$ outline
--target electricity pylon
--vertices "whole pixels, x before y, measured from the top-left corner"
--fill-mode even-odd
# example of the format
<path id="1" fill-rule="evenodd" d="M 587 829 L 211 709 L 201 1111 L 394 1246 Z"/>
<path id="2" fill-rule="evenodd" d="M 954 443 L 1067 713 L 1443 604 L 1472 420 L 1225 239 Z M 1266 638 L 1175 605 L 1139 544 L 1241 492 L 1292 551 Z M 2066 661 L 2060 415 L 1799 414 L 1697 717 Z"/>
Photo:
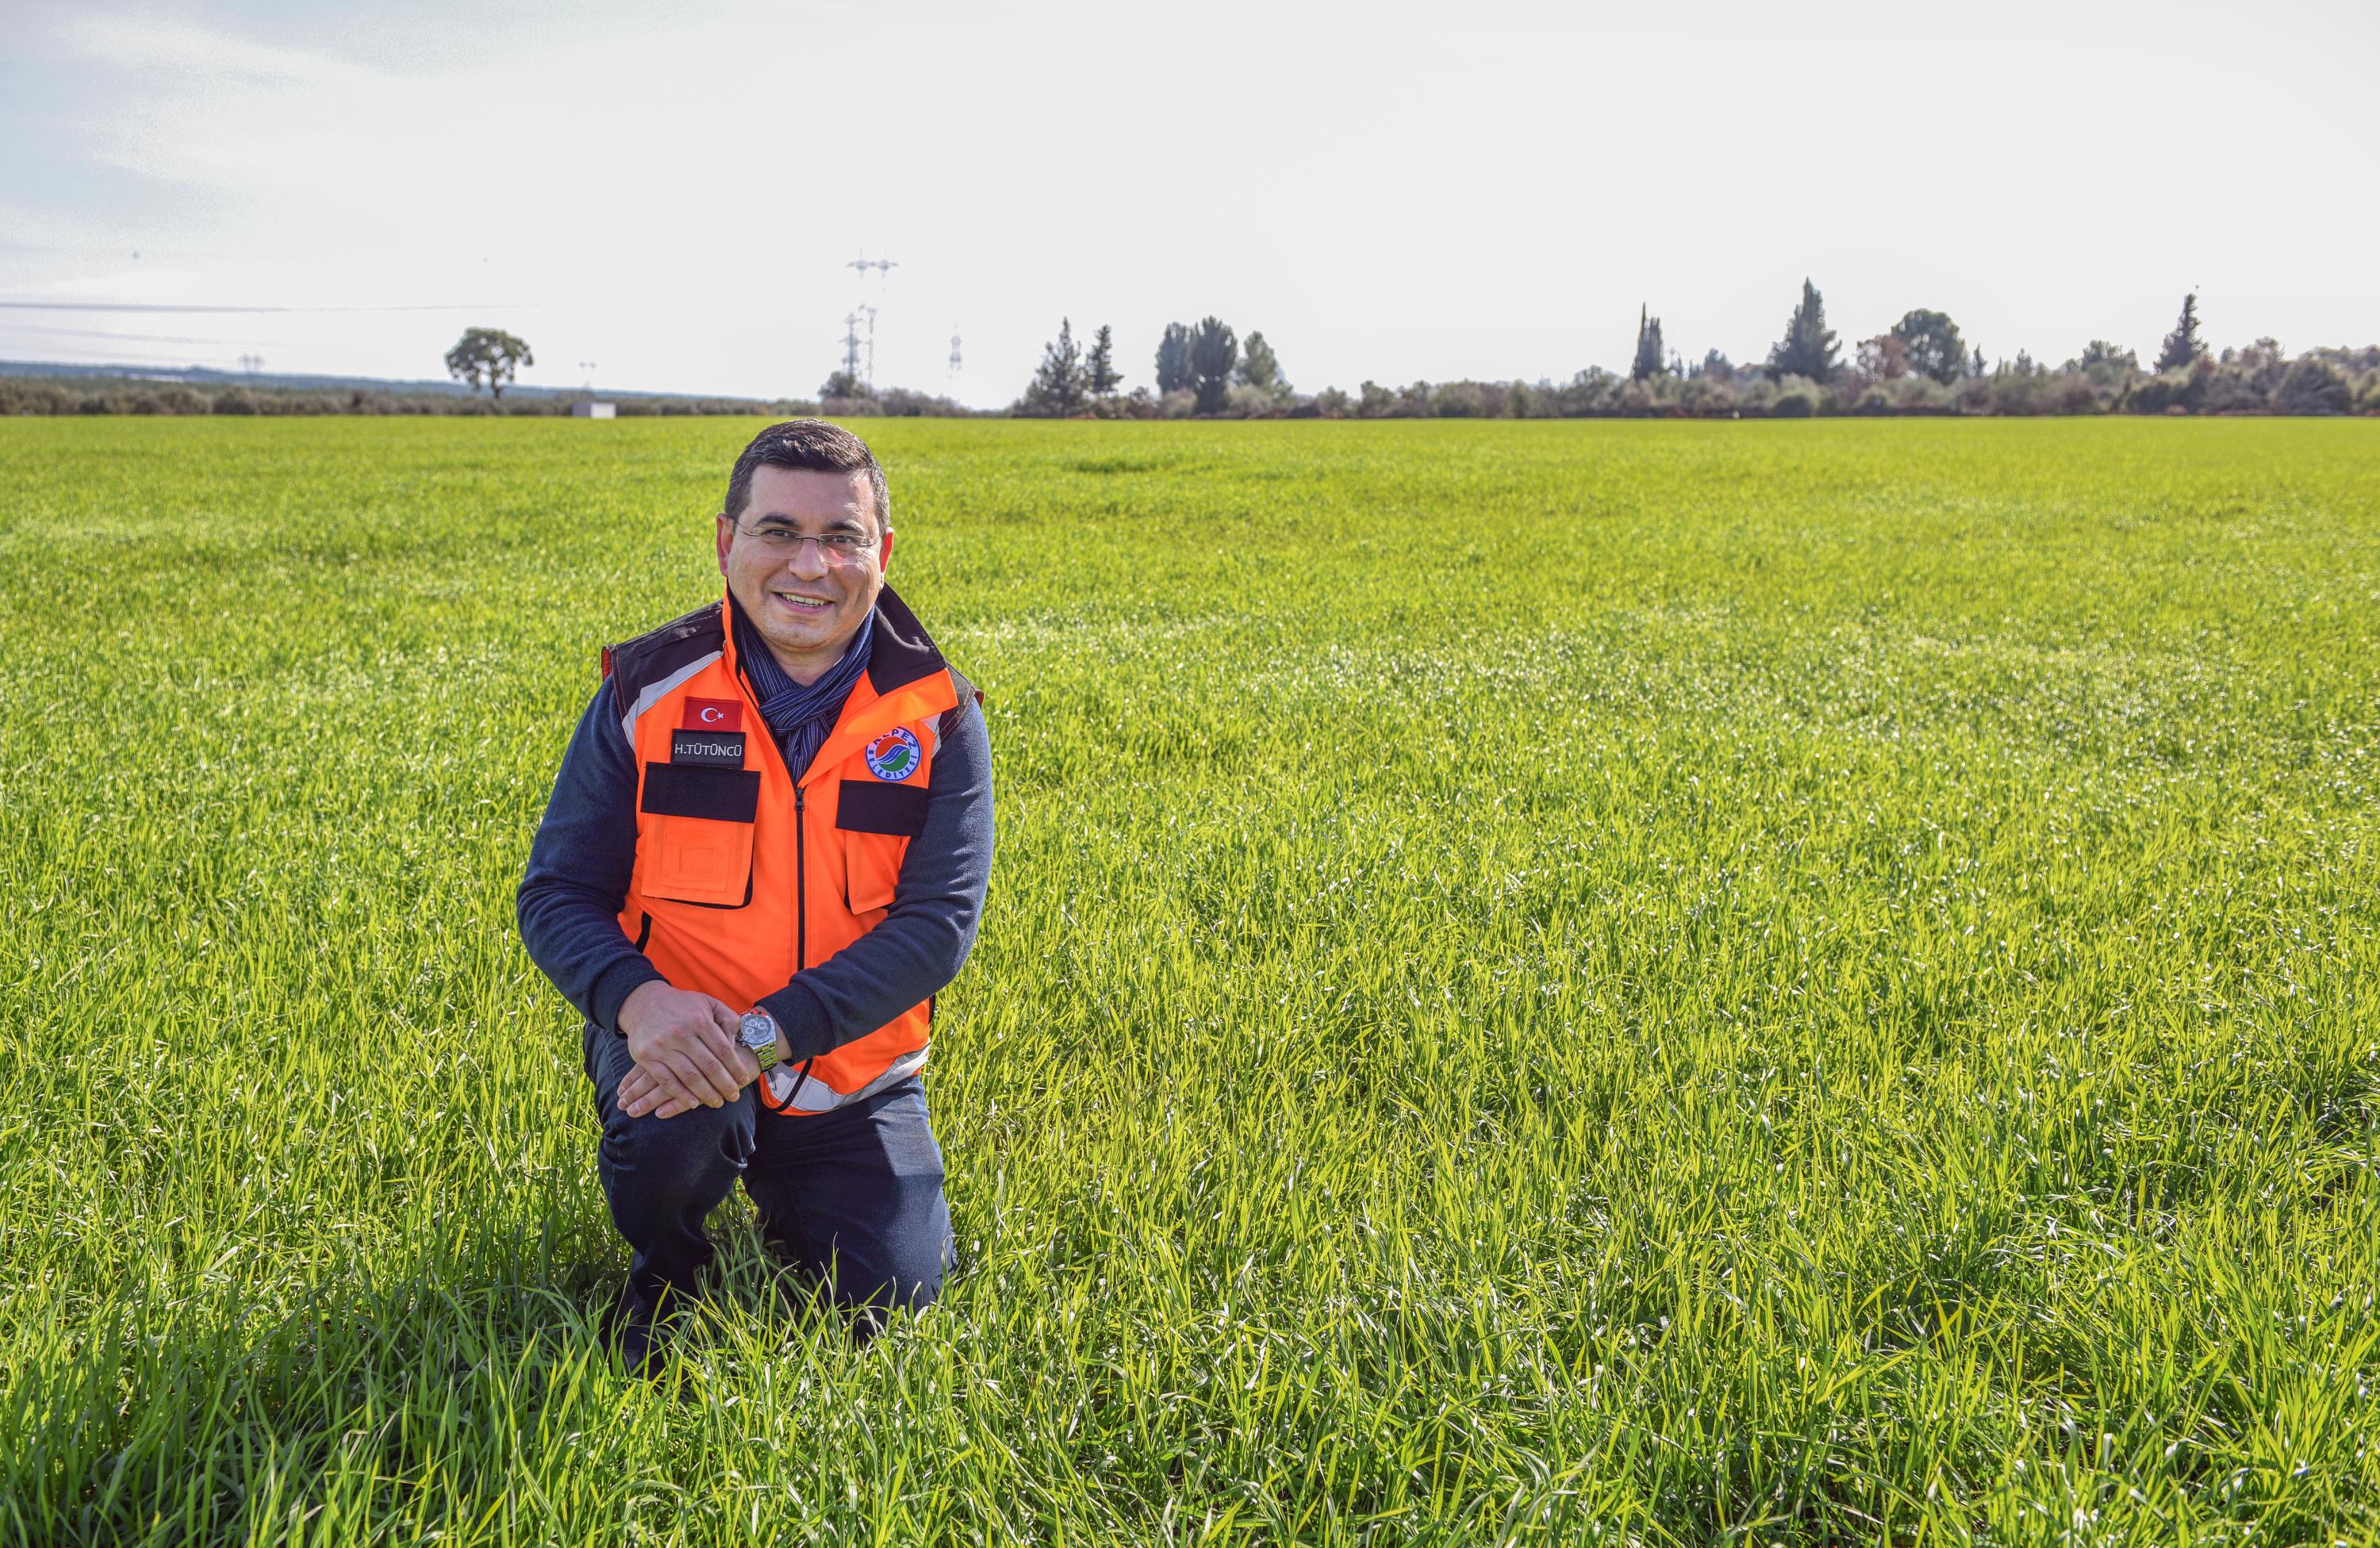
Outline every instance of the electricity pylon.
<path id="1" fill-rule="evenodd" d="M 861 286 L 860 302 L 856 316 L 864 316 L 868 325 L 865 342 L 866 372 L 862 382 L 872 392 L 874 384 L 877 307 L 868 300 L 868 276 L 872 272 L 878 276 L 877 294 L 880 299 L 885 293 L 885 282 L 891 269 L 899 265 L 896 261 L 882 258 L 872 260 L 865 258 L 864 251 L 860 257 L 845 265 L 858 271 Z M 847 369 L 858 372 L 856 352 L 848 357 Z"/>
<path id="2" fill-rule="evenodd" d="M 856 385 L 859 381 L 860 353 L 863 342 L 858 331 L 858 324 L 862 319 L 860 312 L 856 311 L 846 315 L 846 333 L 843 341 L 844 347 L 844 372 Z"/>

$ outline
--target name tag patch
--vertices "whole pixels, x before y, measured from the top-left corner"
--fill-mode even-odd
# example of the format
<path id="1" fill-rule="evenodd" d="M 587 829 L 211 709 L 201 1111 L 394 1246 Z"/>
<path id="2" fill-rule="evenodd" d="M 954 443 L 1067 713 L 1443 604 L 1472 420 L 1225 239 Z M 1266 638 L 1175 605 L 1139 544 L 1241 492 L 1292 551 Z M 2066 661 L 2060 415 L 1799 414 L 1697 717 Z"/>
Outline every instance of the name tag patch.
<path id="1" fill-rule="evenodd" d="M 730 734 L 679 728 L 672 731 L 671 764 L 727 768 L 742 768 L 745 761 L 745 735 L 739 732 Z"/>

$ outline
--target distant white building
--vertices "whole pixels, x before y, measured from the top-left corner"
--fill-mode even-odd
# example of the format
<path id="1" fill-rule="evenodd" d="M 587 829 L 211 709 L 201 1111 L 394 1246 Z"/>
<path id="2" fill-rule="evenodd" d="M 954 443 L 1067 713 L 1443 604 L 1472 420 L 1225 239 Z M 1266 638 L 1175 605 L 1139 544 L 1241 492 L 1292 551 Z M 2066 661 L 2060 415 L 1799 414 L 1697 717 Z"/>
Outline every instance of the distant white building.
<path id="1" fill-rule="evenodd" d="M 616 418 L 616 406 L 610 401 L 579 400 L 573 403 L 570 410 L 572 417 L 601 420 L 609 420 Z"/>

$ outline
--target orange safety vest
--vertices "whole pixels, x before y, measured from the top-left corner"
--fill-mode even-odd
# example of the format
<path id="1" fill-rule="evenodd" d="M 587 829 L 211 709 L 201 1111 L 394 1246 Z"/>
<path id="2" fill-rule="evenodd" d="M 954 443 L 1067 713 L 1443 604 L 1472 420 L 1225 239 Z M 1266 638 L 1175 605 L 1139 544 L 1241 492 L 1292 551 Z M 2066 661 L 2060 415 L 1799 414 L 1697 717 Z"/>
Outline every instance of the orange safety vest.
<path id="1" fill-rule="evenodd" d="M 832 730 L 800 777 L 792 776 L 737 664 L 731 597 L 604 652 L 604 664 L 638 769 L 636 859 L 619 925 L 674 987 L 710 993 L 741 1014 L 807 968 L 824 962 L 882 920 L 892 899 L 910 839 L 921 831 L 942 717 L 973 691 L 946 663 L 889 586 L 878 594 L 868 665 L 847 697 Z M 872 1031 L 760 1084 L 761 1105 L 787 1116 L 828 1112 L 914 1073 L 927 1062 L 931 997 Z"/>

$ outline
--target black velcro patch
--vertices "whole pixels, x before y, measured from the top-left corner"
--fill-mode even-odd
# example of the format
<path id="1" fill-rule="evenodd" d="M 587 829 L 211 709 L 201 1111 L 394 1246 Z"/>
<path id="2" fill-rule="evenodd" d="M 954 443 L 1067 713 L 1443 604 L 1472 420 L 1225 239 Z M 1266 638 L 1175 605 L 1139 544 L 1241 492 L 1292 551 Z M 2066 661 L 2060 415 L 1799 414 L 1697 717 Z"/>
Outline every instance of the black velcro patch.
<path id="1" fill-rule="evenodd" d="M 647 762 L 639 810 L 651 814 L 704 818 L 749 823 L 755 822 L 761 777 L 758 771 Z"/>
<path id="2" fill-rule="evenodd" d="M 912 836 L 919 835 L 925 824 L 928 793 L 925 788 L 884 782 L 846 778 L 840 782 L 836 825 L 843 830 Z"/>
<path id="3" fill-rule="evenodd" d="M 744 766 L 745 738 L 742 732 L 722 733 L 674 727 L 672 732 L 671 764 L 675 765 L 692 765 L 740 769 Z"/>

